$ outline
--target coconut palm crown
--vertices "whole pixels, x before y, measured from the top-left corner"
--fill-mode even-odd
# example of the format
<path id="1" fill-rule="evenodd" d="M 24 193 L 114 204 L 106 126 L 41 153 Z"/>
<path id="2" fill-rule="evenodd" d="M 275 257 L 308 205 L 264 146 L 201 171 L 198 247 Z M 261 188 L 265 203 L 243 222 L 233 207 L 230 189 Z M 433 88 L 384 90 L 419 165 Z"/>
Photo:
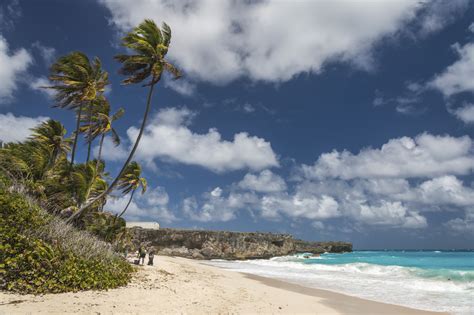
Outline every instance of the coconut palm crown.
<path id="1" fill-rule="evenodd" d="M 179 78 L 181 74 L 177 68 L 164 58 L 168 52 L 171 39 L 171 28 L 164 22 L 161 29 L 157 26 L 153 20 L 146 19 L 131 32 L 126 35 L 122 41 L 122 45 L 134 51 L 137 54 L 129 55 L 118 55 L 114 58 L 123 64 L 119 72 L 129 77 L 122 81 L 125 84 L 139 83 L 151 77 L 151 81 L 146 85 L 152 85 L 157 83 L 161 78 L 162 73 L 166 71 L 170 72 L 175 78 Z"/>
<path id="2" fill-rule="evenodd" d="M 145 178 L 141 177 L 141 166 L 137 162 L 133 161 L 127 167 L 124 173 L 120 179 L 117 188 L 121 190 L 123 194 L 127 194 L 134 190 L 138 189 L 141 185 L 142 189 L 142 194 L 146 192 L 147 186 L 147 182 Z"/>
<path id="3" fill-rule="evenodd" d="M 142 190 L 142 194 L 144 194 L 147 188 L 147 182 L 145 178 L 141 177 L 141 169 L 140 165 L 136 162 L 132 161 L 126 168 L 120 179 L 117 187 L 121 190 L 124 195 L 125 195 L 131 192 L 129 200 L 122 212 L 118 216 L 119 218 L 125 213 L 132 201 L 135 191 L 141 186 Z"/>
<path id="4" fill-rule="evenodd" d="M 151 103 L 154 87 L 160 80 L 164 71 L 170 72 L 176 80 L 181 77 L 180 71 L 165 59 L 171 40 L 171 28 L 165 23 L 163 23 L 162 29 L 158 28 L 154 21 L 146 19 L 123 38 L 122 44 L 136 53 L 132 55 L 119 55 L 114 58 L 123 64 L 120 73 L 129 76 L 122 82 L 125 84 L 140 83 L 150 77 L 150 81 L 143 86 L 149 86 L 149 89 L 145 109 L 141 125 L 136 139 L 127 158 L 118 174 L 109 186 L 97 199 L 102 198 L 107 195 L 115 188 L 130 162 L 131 162 L 140 142 L 142 136 L 145 129 L 148 117 L 151 107 Z M 81 215 L 95 200 L 92 200 L 83 206 L 67 220 L 71 222 Z"/>
<path id="5" fill-rule="evenodd" d="M 103 93 L 108 82 L 108 73 L 102 69 L 100 58 L 95 57 L 92 63 L 84 53 L 76 51 L 61 57 L 51 66 L 49 79 L 54 85 L 46 87 L 55 90 L 56 107 L 70 107 L 75 108 L 81 105 L 82 102 L 94 100 L 97 95 Z"/>
<path id="6" fill-rule="evenodd" d="M 56 91 L 55 97 L 56 107 L 67 108 L 77 110 L 76 128 L 74 138 L 71 156 L 71 167 L 74 161 L 82 113 L 84 106 L 91 106 L 90 102 L 105 91 L 106 84 L 109 84 L 108 79 L 108 73 L 102 69 L 100 59 L 96 57 L 92 63 L 84 53 L 76 51 L 64 56 L 60 57 L 51 67 L 49 79 L 54 85 L 47 87 Z"/>

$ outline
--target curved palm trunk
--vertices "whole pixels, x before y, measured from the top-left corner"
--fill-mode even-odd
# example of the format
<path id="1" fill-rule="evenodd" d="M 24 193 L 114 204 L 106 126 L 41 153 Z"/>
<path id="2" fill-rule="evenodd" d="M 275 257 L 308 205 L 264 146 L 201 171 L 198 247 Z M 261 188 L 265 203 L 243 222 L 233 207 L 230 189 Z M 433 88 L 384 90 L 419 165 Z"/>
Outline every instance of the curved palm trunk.
<path id="1" fill-rule="evenodd" d="M 118 215 L 118 218 L 120 218 L 126 211 L 131 203 L 131 202 L 133 198 L 134 192 L 135 194 L 135 188 L 134 191 L 133 189 L 129 200 L 126 206 L 122 212 Z"/>
<path id="2" fill-rule="evenodd" d="M 90 159 L 91 147 L 92 142 L 91 139 L 90 140 L 92 130 L 91 130 L 92 112 L 92 103 L 89 104 L 88 119 L 88 127 L 89 125 L 88 132 L 88 144 L 87 157 L 86 162 L 89 162 Z"/>
<path id="3" fill-rule="evenodd" d="M 80 124 L 80 119 L 82 112 L 83 108 L 83 104 L 81 102 L 77 116 L 76 125 L 76 129 L 75 134 L 72 151 L 71 154 L 71 163 L 70 161 L 71 167 L 74 163 L 74 161 L 76 150 L 77 142 L 79 134 Z"/>
<path id="4" fill-rule="evenodd" d="M 90 161 L 91 145 L 92 142 L 90 141 L 88 141 L 88 145 L 87 156 L 86 163 Z"/>
<path id="5" fill-rule="evenodd" d="M 104 132 L 101 136 L 101 139 L 99 144 L 99 148 L 97 160 L 101 161 L 102 149 L 105 136 L 105 134 Z"/>
<path id="6" fill-rule="evenodd" d="M 102 193 L 83 206 L 75 213 L 70 217 L 68 218 L 66 222 L 71 222 L 81 215 L 85 210 L 98 200 L 109 194 L 114 188 L 117 184 L 127 166 L 131 161 L 138 147 L 139 143 L 144 131 L 149 113 L 151 106 L 151 100 L 153 93 L 154 87 L 156 83 L 150 85 L 150 89 L 148 94 L 146 107 L 143 118 L 140 130 L 133 147 L 129 155 L 122 168 L 114 180 L 109 186 L 107 190 Z M 154 82 L 155 78 L 151 81 Z"/>
<path id="7" fill-rule="evenodd" d="M 101 157 L 103 144 L 105 136 L 105 133 L 103 133 L 100 140 L 99 147 L 98 158 L 97 156 L 95 171 L 96 175 L 98 174 L 99 166 L 101 162 Z"/>

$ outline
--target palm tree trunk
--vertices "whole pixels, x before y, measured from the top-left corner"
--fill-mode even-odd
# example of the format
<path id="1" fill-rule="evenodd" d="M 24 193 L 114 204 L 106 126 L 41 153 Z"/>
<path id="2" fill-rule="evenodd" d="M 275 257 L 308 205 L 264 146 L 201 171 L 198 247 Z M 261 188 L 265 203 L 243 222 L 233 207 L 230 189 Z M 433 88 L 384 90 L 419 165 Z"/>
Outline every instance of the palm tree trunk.
<path id="1" fill-rule="evenodd" d="M 99 145 L 99 148 L 97 160 L 101 161 L 102 149 L 105 136 L 105 133 L 102 133 L 101 138 Z"/>
<path id="2" fill-rule="evenodd" d="M 81 113 L 82 115 L 83 104 L 81 103 L 79 110 L 77 114 L 76 127 L 75 135 L 73 145 L 71 156 L 71 166 L 73 166 L 74 162 L 78 137 L 79 135 L 80 123 Z"/>
<path id="3" fill-rule="evenodd" d="M 147 99 L 146 107 L 143 118 L 140 130 L 133 147 L 129 155 L 122 168 L 114 180 L 109 186 L 108 189 L 89 202 L 83 206 L 76 212 L 72 216 L 68 218 L 66 222 L 71 222 L 81 215 L 85 210 L 95 202 L 100 199 L 108 195 L 114 188 L 117 184 L 127 166 L 131 161 L 136 151 L 145 128 L 148 116 L 150 111 L 151 105 L 151 101 L 155 84 L 156 84 L 155 80 L 156 78 L 153 77 L 151 82 L 155 82 L 155 83 L 151 84 L 150 87 Z"/>
<path id="4" fill-rule="evenodd" d="M 87 156 L 86 163 L 89 162 L 90 158 L 91 149 L 91 145 L 92 141 L 89 141 L 88 144 Z"/>
<path id="5" fill-rule="evenodd" d="M 122 212 L 118 215 L 118 218 L 120 218 L 126 211 L 131 203 L 131 202 L 133 198 L 134 192 L 135 194 L 135 188 L 134 191 L 133 189 L 129 200 L 126 206 Z"/>
<path id="6" fill-rule="evenodd" d="M 99 145 L 99 147 L 98 158 L 97 156 L 95 171 L 96 175 L 98 174 L 99 166 L 101 162 L 101 157 L 103 144 L 105 136 L 105 133 L 102 133 Z"/>
<path id="7" fill-rule="evenodd" d="M 92 103 L 89 103 L 88 120 L 88 139 L 88 144 L 87 157 L 86 162 L 89 162 L 90 159 L 91 147 L 92 142 L 90 136 L 91 138 L 91 134 L 92 130 L 91 128 L 92 112 Z"/>

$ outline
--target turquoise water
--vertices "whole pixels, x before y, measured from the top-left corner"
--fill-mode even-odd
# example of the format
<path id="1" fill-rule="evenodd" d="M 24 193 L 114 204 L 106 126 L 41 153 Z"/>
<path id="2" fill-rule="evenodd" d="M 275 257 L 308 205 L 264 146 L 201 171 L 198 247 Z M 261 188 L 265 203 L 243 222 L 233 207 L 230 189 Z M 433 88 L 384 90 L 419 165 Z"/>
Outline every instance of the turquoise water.
<path id="1" fill-rule="evenodd" d="M 421 277 L 433 278 L 437 278 L 441 280 L 470 282 L 474 281 L 474 251 L 355 251 L 351 253 L 337 254 L 325 254 L 321 255 L 321 259 L 306 259 L 302 262 L 306 264 L 317 264 L 334 265 L 360 263 L 385 266 L 393 266 L 408 267 L 410 271 Z"/>
<path id="2" fill-rule="evenodd" d="M 355 251 L 351 253 L 337 254 L 323 254 L 318 257 L 309 257 L 304 254 L 274 258 L 266 260 L 226 261 L 213 261 L 211 264 L 232 270 L 264 276 L 299 284 L 304 286 L 324 289 L 372 300 L 426 310 L 449 312 L 453 314 L 474 314 L 474 251 Z"/>

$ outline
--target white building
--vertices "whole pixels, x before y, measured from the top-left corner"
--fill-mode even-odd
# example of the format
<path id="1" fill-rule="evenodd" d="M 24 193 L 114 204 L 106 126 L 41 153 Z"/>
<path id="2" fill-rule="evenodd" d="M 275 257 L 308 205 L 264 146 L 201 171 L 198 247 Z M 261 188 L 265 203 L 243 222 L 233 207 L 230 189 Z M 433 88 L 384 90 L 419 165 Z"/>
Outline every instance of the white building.
<path id="1" fill-rule="evenodd" d="M 146 229 L 152 229 L 157 230 L 161 227 L 160 226 L 158 222 L 149 221 L 151 222 L 131 222 L 127 221 L 126 223 L 126 227 L 129 228 L 136 227 L 140 227 Z"/>

